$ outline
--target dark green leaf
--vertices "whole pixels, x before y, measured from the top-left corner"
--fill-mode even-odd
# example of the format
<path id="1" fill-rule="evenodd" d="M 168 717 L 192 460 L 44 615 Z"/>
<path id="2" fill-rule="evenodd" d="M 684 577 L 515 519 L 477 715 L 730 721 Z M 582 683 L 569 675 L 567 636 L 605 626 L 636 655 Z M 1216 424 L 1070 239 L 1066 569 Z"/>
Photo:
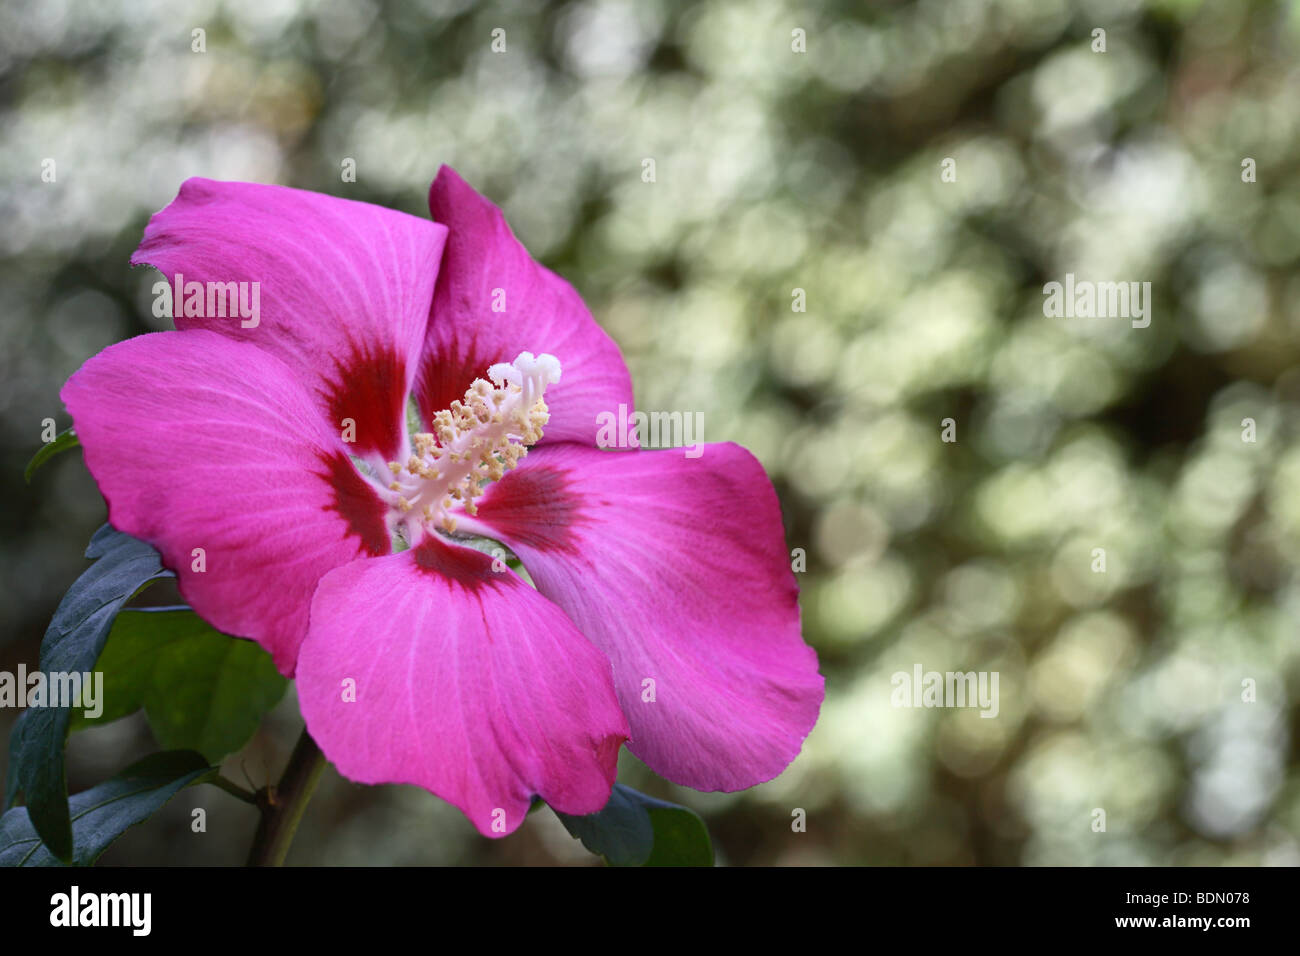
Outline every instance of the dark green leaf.
<path id="1" fill-rule="evenodd" d="M 639 866 L 648 859 L 653 849 L 654 831 L 644 805 L 637 800 L 644 796 L 632 789 L 616 783 L 608 803 L 600 812 L 584 816 L 572 816 L 556 812 L 559 818 L 571 835 L 580 840 L 589 851 L 603 857 L 611 866 Z"/>
<path id="2" fill-rule="evenodd" d="M 611 866 L 667 865 L 672 866 L 713 866 L 713 853 L 706 827 L 698 815 L 686 808 L 650 797 L 624 785 L 615 784 L 608 805 L 598 813 L 584 816 L 557 815 L 568 831 L 590 851 L 600 856 Z"/>
<path id="3" fill-rule="evenodd" d="M 172 574 L 162 567 L 158 553 L 149 545 L 105 525 L 94 534 L 85 554 L 96 562 L 82 574 L 63 597 L 44 636 L 40 651 L 40 667 L 47 674 L 91 672 L 97 662 L 114 619 L 125 601 L 153 582 Z M 71 710 L 66 707 L 46 706 L 27 708 L 12 729 L 5 807 L 12 806 L 19 790 L 23 791 L 33 825 L 53 853 L 66 861 L 72 853 L 72 835 L 68 807 L 64 747 Z"/>
<path id="4" fill-rule="evenodd" d="M 72 797 L 70 804 L 73 845 L 70 862 L 74 865 L 90 866 L 123 832 L 154 814 L 183 788 L 215 778 L 218 771 L 199 754 L 188 751 L 173 751 L 155 754 L 133 765 L 109 780 Z M 63 864 L 42 842 L 31 822 L 26 807 L 10 809 L 0 819 L 0 866 L 58 866 Z"/>
<path id="5" fill-rule="evenodd" d="M 705 823 L 699 816 L 687 808 L 671 806 L 649 807 L 647 811 L 654 829 L 654 847 L 644 866 L 689 866 L 710 867 L 714 865 L 714 856 L 710 838 Z"/>
<path id="6" fill-rule="evenodd" d="M 242 748 L 257 730 L 263 715 L 282 698 L 288 683 L 278 672 L 271 657 L 254 642 L 232 638 L 214 629 L 188 608 L 129 609 L 118 614 L 96 669 L 104 673 L 104 711 L 98 718 L 88 718 L 78 711 L 72 715 L 72 730 L 117 719 L 143 707 L 159 744 L 169 750 L 194 749 L 213 762 Z"/>
<path id="7" fill-rule="evenodd" d="M 43 445 L 28 463 L 24 471 L 25 482 L 29 483 L 35 471 L 51 458 L 63 451 L 79 446 L 79 439 L 73 428 L 69 427 L 59 434 L 51 441 Z"/>

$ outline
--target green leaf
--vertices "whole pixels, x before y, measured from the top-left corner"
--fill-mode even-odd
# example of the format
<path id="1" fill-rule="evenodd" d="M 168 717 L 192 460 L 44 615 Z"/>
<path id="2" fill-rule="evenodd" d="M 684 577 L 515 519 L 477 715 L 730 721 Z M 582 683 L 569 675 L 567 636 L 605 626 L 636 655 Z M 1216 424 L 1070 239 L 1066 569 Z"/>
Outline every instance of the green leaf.
<path id="1" fill-rule="evenodd" d="M 645 795 L 619 784 L 615 784 L 607 805 L 595 814 L 583 816 L 572 816 L 557 812 L 557 816 L 572 836 L 580 840 L 589 851 L 603 857 L 611 866 L 635 866 L 643 864 L 649 857 L 653 849 L 654 837 L 653 827 L 644 805 L 637 800 Z"/>
<path id="2" fill-rule="evenodd" d="M 571 816 L 557 812 L 557 816 L 572 836 L 579 839 L 588 850 L 600 856 L 611 866 L 712 866 L 714 861 L 711 843 L 703 820 L 689 809 L 650 797 L 624 785 L 615 784 L 609 801 L 604 809 L 588 816 Z"/>
<path id="3" fill-rule="evenodd" d="M 104 525 L 94 534 L 85 554 L 96 562 L 82 574 L 63 597 L 44 636 L 40 651 L 40 667 L 46 674 L 92 672 L 118 611 L 131 597 L 150 584 L 173 574 L 162 567 L 158 553 L 149 545 Z M 34 826 L 53 854 L 66 861 L 70 858 L 73 846 L 68 804 L 64 747 L 70 715 L 68 707 L 28 707 L 15 724 L 10 736 L 10 763 L 6 785 L 5 806 L 11 807 L 20 789 Z"/>
<path id="4" fill-rule="evenodd" d="M 72 715 L 72 730 L 118 719 L 143 707 L 150 725 L 160 745 L 167 750 L 195 750 L 214 763 L 243 747 L 257 730 L 263 715 L 281 699 L 289 683 L 278 672 L 270 655 L 253 642 L 230 637 L 212 628 L 189 608 L 129 609 L 118 614 L 96 668 L 104 673 L 104 712 L 97 718 L 86 718 L 81 710 Z"/>
<path id="5" fill-rule="evenodd" d="M 73 428 L 69 427 L 59 434 L 51 441 L 43 445 L 28 463 L 24 470 L 24 476 L 26 483 L 30 484 L 32 476 L 45 462 L 61 452 L 79 446 L 79 439 Z"/>
<path id="6" fill-rule="evenodd" d="M 177 793 L 188 786 L 215 778 L 219 768 L 209 765 L 201 755 L 190 751 L 174 751 L 155 754 L 138 762 L 107 781 L 72 797 L 70 807 L 73 848 L 68 863 L 88 867 L 125 831 L 156 813 Z M 0 819 L 0 866 L 59 866 L 63 863 L 42 841 L 32 824 L 26 807 L 10 809 Z"/>
<path id="7" fill-rule="evenodd" d="M 654 847 L 645 866 L 687 866 L 710 867 L 714 866 L 714 853 L 705 823 L 699 816 L 686 808 L 671 805 L 650 807 L 647 811 L 654 829 Z"/>

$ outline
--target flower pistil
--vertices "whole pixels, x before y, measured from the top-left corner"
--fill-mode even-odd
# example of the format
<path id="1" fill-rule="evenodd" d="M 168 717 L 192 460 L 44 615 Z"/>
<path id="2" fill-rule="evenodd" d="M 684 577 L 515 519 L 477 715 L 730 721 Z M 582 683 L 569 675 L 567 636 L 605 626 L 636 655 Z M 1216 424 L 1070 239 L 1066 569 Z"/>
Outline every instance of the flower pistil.
<path id="1" fill-rule="evenodd" d="M 487 379 L 477 378 L 466 391 L 463 401 L 453 401 L 448 409 L 437 412 L 430 423 L 432 431 L 412 435 L 413 451 L 405 463 L 392 461 L 387 464 L 393 480 L 387 485 L 395 520 L 406 524 L 411 541 L 417 528 L 455 532 L 456 520 L 453 510 L 458 504 L 470 515 L 476 514 L 475 502 L 489 482 L 498 480 L 514 467 L 541 438 L 550 414 L 543 396 L 547 386 L 560 381 L 561 365 L 554 355 L 523 352 L 512 362 L 490 365 Z"/>

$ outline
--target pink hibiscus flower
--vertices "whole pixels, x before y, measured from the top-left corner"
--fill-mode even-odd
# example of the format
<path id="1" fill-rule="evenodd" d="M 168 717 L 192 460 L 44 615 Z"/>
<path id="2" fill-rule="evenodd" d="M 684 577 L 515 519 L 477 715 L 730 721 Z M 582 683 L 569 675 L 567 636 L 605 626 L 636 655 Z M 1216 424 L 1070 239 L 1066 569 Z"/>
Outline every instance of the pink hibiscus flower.
<path id="1" fill-rule="evenodd" d="M 662 777 L 699 790 L 738 790 L 775 777 L 794 758 L 816 719 L 824 691 L 814 652 L 801 639 L 797 595 L 775 493 L 759 462 L 735 444 L 708 444 L 697 459 L 676 451 L 598 449 L 598 417 L 632 402 L 630 377 L 619 351 L 566 282 L 533 261 L 493 206 L 445 166 L 429 191 L 432 222 L 371 205 L 282 187 L 191 179 L 149 225 L 132 263 L 153 265 L 179 287 L 174 331 L 143 335 L 108 348 L 75 373 L 61 391 L 115 527 L 156 546 L 194 610 L 224 632 L 258 641 L 296 684 L 307 729 L 340 773 L 361 783 L 414 783 L 457 805 L 486 836 L 514 831 L 537 795 L 563 814 L 588 815 L 608 802 L 623 742 Z M 250 283 L 261 311 L 254 321 L 210 313 L 197 296 L 211 283 Z M 465 533 L 503 542 L 521 559 L 536 587 L 484 552 L 457 541 Z M 413 397 L 429 433 L 407 434 L 408 399 Z"/>

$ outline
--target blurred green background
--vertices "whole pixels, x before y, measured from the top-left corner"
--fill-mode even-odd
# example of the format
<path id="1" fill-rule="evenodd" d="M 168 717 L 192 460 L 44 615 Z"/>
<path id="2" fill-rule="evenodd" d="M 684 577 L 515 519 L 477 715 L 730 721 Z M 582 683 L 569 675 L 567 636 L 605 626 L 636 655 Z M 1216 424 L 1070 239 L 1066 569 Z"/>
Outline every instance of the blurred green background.
<path id="1" fill-rule="evenodd" d="M 739 440 L 763 460 L 783 500 L 789 545 L 808 554 L 801 580 L 805 634 L 821 656 L 828 700 L 801 757 L 778 780 L 739 795 L 699 794 L 660 783 L 626 754 L 622 780 L 700 810 L 727 864 L 1300 864 L 1300 210 L 1300 4 L 1225 0 L 938 0 L 916 3 L 621 0 L 562 3 L 8 0 L 0 9 L 0 492 L 2 499 L 0 670 L 35 664 L 40 637 L 106 510 L 77 453 L 61 456 L 26 488 L 21 475 L 47 416 L 68 425 L 57 390 L 86 357 L 117 340 L 167 324 L 151 317 L 151 271 L 126 264 L 147 220 L 191 176 L 283 183 L 427 214 L 426 187 L 444 161 L 498 203 L 533 254 L 573 282 L 628 358 L 640 408 L 703 411 L 707 441 Z M 481 839 L 459 813 L 418 788 L 355 786 L 329 771 L 289 859 L 300 864 L 500 864 L 592 861 L 546 811 L 503 842 Z M 105 863 L 241 863 L 256 811 L 209 787 L 188 791 L 110 850 Z M 1152 322 L 1044 318 L 1042 285 L 1066 276 L 1153 283 Z M 1001 712 L 891 707 L 891 673 L 924 669 L 998 671 Z M 71 788 L 81 790 L 155 748 L 139 715 L 71 738 Z M 259 785 L 278 774 L 300 726 L 292 692 L 226 774 Z M 189 808 L 208 809 L 208 833 L 191 834 Z M 0 710 L 0 761 L 15 714 Z M 807 833 L 791 832 L 794 808 L 807 810 Z M 940 441 L 942 419 L 955 420 L 957 442 Z M 1242 182 L 1242 159 L 1255 160 L 1257 183 Z M 792 30 L 805 30 L 807 53 L 792 52 Z M 206 52 L 191 51 L 193 29 L 206 30 Z M 44 159 L 56 160 L 57 182 L 41 181 Z M 941 181 L 943 159 L 955 159 L 956 182 Z M 1106 833 L 1093 832 L 1094 808 L 1106 810 Z"/>

